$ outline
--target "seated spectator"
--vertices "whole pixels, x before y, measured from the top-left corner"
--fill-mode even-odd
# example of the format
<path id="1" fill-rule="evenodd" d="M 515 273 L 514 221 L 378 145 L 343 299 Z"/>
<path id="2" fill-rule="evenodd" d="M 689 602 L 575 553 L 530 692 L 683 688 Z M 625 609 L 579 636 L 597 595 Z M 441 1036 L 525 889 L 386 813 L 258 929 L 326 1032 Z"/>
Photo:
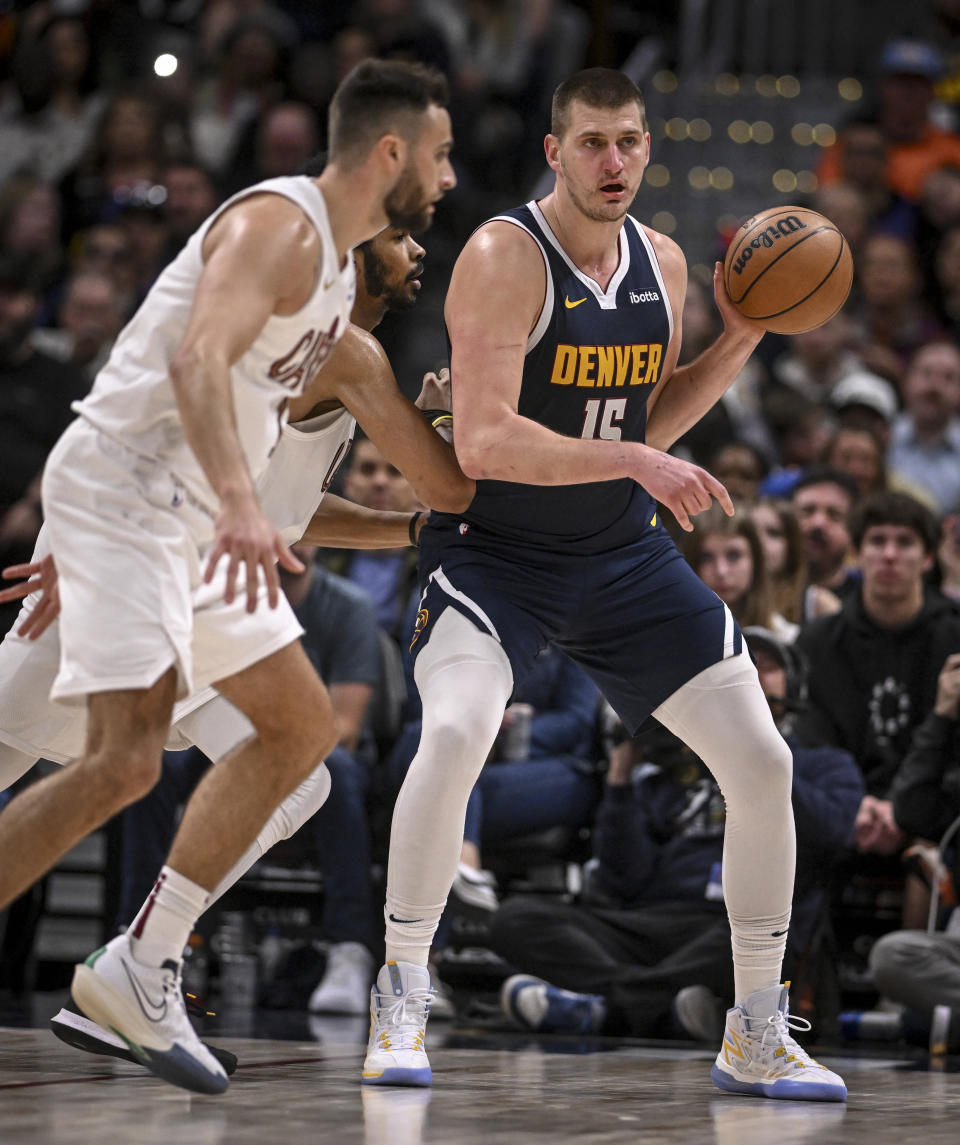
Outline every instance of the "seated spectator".
<path id="1" fill-rule="evenodd" d="M 887 486 L 884 450 L 880 442 L 867 430 L 849 427 L 837 429 L 821 458 L 822 464 L 845 473 L 854 481 L 861 497 L 885 490 Z"/>
<path id="2" fill-rule="evenodd" d="M 122 297 L 114 280 L 106 274 L 89 271 L 75 274 L 67 281 L 59 304 L 56 327 L 36 329 L 31 339 L 36 348 L 61 361 L 70 363 L 81 371 L 89 386 L 106 361 L 113 343 L 125 321 L 125 310 Z"/>
<path id="3" fill-rule="evenodd" d="M 195 150 L 217 176 L 225 176 L 244 129 L 266 108 L 275 104 L 282 93 L 286 51 L 293 44 L 282 27 L 255 12 L 247 16 L 241 16 L 221 34 L 216 47 L 215 73 L 204 78 L 194 91 L 190 119 L 190 130 Z"/>
<path id="4" fill-rule="evenodd" d="M 791 500 L 800 526 L 811 583 L 826 588 L 842 600 L 858 590 L 860 574 L 851 561 L 851 540 L 848 523 L 851 512 L 858 499 L 858 489 L 846 473 L 817 466 L 804 474 L 792 489 Z"/>
<path id="5" fill-rule="evenodd" d="M 889 790 L 907 752 L 913 732 L 934 706 L 939 668 L 950 653 L 960 650 L 960 608 L 936 591 L 925 588 L 924 575 L 930 570 L 939 537 L 937 522 L 923 505 L 903 493 L 882 493 L 867 499 L 854 512 L 850 527 L 862 575 L 862 587 L 846 599 L 840 613 L 809 622 L 797 641 L 810 662 L 809 717 L 819 741 L 842 747 L 855 757 L 868 789 L 858 817 L 855 844 L 859 851 L 888 855 L 901 851 L 906 838 L 894 819 Z"/>
<path id="6" fill-rule="evenodd" d="M 859 301 L 854 310 L 857 326 L 860 358 L 869 370 L 899 385 L 910 359 L 919 348 L 934 339 L 943 336 L 944 331 L 924 296 L 924 282 L 916 251 L 910 243 L 892 235 L 876 234 L 868 238 L 858 264 Z"/>
<path id="7" fill-rule="evenodd" d="M 94 136 L 82 160 L 61 184 L 64 203 L 64 232 L 68 235 L 97 223 L 108 221 L 111 209 L 136 187 L 156 185 L 167 157 L 162 107 L 146 94 L 131 89 L 114 93 L 103 111 Z"/>
<path id="8" fill-rule="evenodd" d="M 779 498 L 763 497 L 750 507 L 749 514 L 757 530 L 763 549 L 770 587 L 772 609 L 791 623 L 799 626 L 808 618 L 838 611 L 841 606 L 838 598 L 827 589 L 811 583 L 805 554 L 803 534 L 791 503 Z"/>
<path id="9" fill-rule="evenodd" d="M 837 186 L 849 185 L 859 192 L 867 210 L 868 228 L 871 233 L 890 233 L 909 240 L 914 238 L 917 222 L 916 207 L 891 189 L 886 176 L 889 144 L 883 128 L 875 118 L 859 117 L 849 121 L 840 129 L 836 144 L 824 153 L 820 171 L 820 194 Z"/>
<path id="10" fill-rule="evenodd" d="M 31 16 L 21 21 L 12 64 L 13 91 L 8 89 L 4 110 L 4 145 L 0 159 L 0 184 L 16 170 L 28 170 L 55 184 L 78 162 L 94 130 L 105 98 L 98 86 L 97 46 L 83 17 L 75 12 L 50 10 L 52 6 L 32 5 Z"/>
<path id="11" fill-rule="evenodd" d="M 644 1037 L 683 1036 L 713 1042 L 723 1034 L 722 1004 L 734 1001 L 729 936 L 722 891 L 722 851 L 725 816 L 722 792 L 698 759 L 678 740 L 662 731 L 653 738 L 621 743 L 613 752 L 597 824 L 596 868 L 589 881 L 592 896 L 573 905 L 520 896 L 507 899 L 493 919 L 489 945 L 523 973 L 507 980 L 500 995 L 505 1013 L 526 1028 L 539 1031 L 587 1032 Z M 823 886 L 835 856 L 849 839 L 863 787 L 856 765 L 847 753 L 833 748 L 809 748 L 788 737 L 793 756 L 793 803 L 797 832 L 797 877 L 787 958 L 788 974 L 810 947 L 823 902 Z M 748 629 L 745 634 L 758 666 L 762 686 L 779 723 L 798 702 L 803 688 L 803 661 L 769 632 Z"/>
<path id="12" fill-rule="evenodd" d="M 416 549 L 410 548 L 405 550 L 334 550 L 324 555 L 324 563 L 331 569 L 365 591 L 374 604 L 378 621 L 386 633 L 400 642 L 408 604 L 416 586 Z M 390 511 L 409 511 L 417 507 L 415 497 L 407 479 L 385 459 L 376 445 L 358 432 L 348 458 L 348 467 L 343 478 L 343 494 L 350 500 L 367 508 Z"/>
<path id="13" fill-rule="evenodd" d="M 46 294 L 62 272 L 63 254 L 60 231 L 61 223 L 61 206 L 60 197 L 54 186 L 32 175 L 20 174 L 5 182 L 0 191 L 0 249 L 6 254 L 28 259 L 32 265 L 32 271 Z"/>
<path id="14" fill-rule="evenodd" d="M 695 518 L 693 532 L 685 535 L 682 551 L 689 564 L 708 587 L 719 596 L 742 627 L 750 625 L 773 629 L 781 639 L 789 642 L 796 638 L 799 626 L 788 621 L 772 608 L 770 585 L 766 570 L 764 551 L 756 526 L 747 514 L 741 512 L 729 518 L 717 504 Z"/>
<path id="15" fill-rule="evenodd" d="M 950 163 L 960 164 L 960 137 L 933 124 L 929 113 L 935 96 L 934 82 L 942 72 L 942 60 L 934 45 L 916 40 L 893 40 L 886 45 L 880 58 L 879 125 L 887 148 L 883 183 L 912 204 L 919 199 L 925 178 L 932 170 Z M 826 183 L 836 178 L 839 172 L 843 143 L 825 151 L 817 173 L 821 182 Z"/>
<path id="16" fill-rule="evenodd" d="M 293 548 L 308 569 L 302 574 L 281 573 L 281 583 L 305 631 L 303 642 L 306 653 L 327 687 L 340 729 L 339 743 L 324 759 L 331 776 L 331 793 L 312 821 L 319 865 L 324 877 L 323 933 L 331 943 L 326 970 L 309 1001 L 310 1011 L 347 1014 L 365 1014 L 369 1006 L 369 991 L 375 967 L 371 952 L 374 905 L 370 876 L 371 845 L 367 803 L 377 760 L 366 715 L 380 679 L 381 660 L 376 618 L 365 593 L 315 563 L 309 546 L 298 545 Z"/>
<path id="17" fill-rule="evenodd" d="M 114 222 L 97 224 L 79 233 L 71 247 L 73 273 L 77 274 L 88 271 L 105 274 L 112 279 L 119 292 L 125 314 L 129 316 L 133 311 L 136 298 L 136 274 L 131 241 L 123 227 Z"/>
<path id="18" fill-rule="evenodd" d="M 901 1029 L 917 1015 L 928 1028 L 935 1005 L 950 1007 L 951 1020 L 945 1040 L 952 1051 L 960 1050 L 960 909 L 956 905 L 956 888 L 960 886 L 960 850 L 955 830 L 946 855 L 935 857 L 930 880 L 949 881 L 952 903 L 941 896 L 935 931 L 903 930 L 883 935 L 871 949 L 870 966 L 876 986 L 885 997 L 906 1007 L 913 1014 L 895 1017 Z M 960 752 L 957 721 L 960 714 L 960 654 L 949 655 L 940 672 L 934 708 L 914 732 L 910 749 L 897 775 L 892 792 L 894 818 L 907 834 L 936 843 L 957 823 L 960 807 L 956 767 Z M 940 869 L 945 860 L 951 867 Z"/>
<path id="19" fill-rule="evenodd" d="M 867 237 L 872 230 L 870 207 L 868 200 L 859 187 L 848 181 L 841 181 L 820 186 L 812 197 L 811 207 L 835 224 L 844 236 L 853 256 L 855 265 Z"/>
<path id="20" fill-rule="evenodd" d="M 706 467 L 727 489 L 731 497 L 737 505 L 747 505 L 755 500 L 760 483 L 765 476 L 769 467 L 763 454 L 750 443 L 735 440 L 719 447 L 711 456 Z"/>
<path id="21" fill-rule="evenodd" d="M 776 496 L 789 496 L 792 489 L 807 468 L 815 465 L 831 437 L 834 426 L 827 405 L 803 396 L 787 386 L 769 388 L 764 395 L 763 405 L 777 449 L 778 468 L 772 470 L 760 485 L 760 493 Z"/>
<path id="22" fill-rule="evenodd" d="M 166 261 L 171 261 L 193 233 L 220 204 L 223 198 L 211 174 L 201 163 L 185 159 L 167 165 L 161 174 L 160 183 L 166 190 L 166 198 L 162 207 L 167 229 L 167 242 Z"/>
<path id="23" fill-rule="evenodd" d="M 891 384 L 883 378 L 865 371 L 859 371 L 846 377 L 831 390 L 829 400 L 839 427 L 864 430 L 872 434 L 881 444 L 885 453 L 889 440 L 891 427 L 899 408 L 897 392 Z"/>
<path id="24" fill-rule="evenodd" d="M 850 315 L 843 309 L 821 327 L 788 337 L 786 351 L 775 358 L 771 366 L 772 379 L 764 394 L 767 398 L 779 387 L 785 387 L 798 393 L 812 402 L 821 403 L 827 398 L 835 386 L 845 378 L 863 370 L 862 362 L 854 349 L 855 330 Z"/>
<path id="25" fill-rule="evenodd" d="M 320 135 L 316 114 L 308 105 L 292 102 L 284 102 L 269 108 L 246 128 L 238 143 L 230 168 L 226 190 L 230 194 L 265 179 L 298 173 L 318 152 Z"/>
<path id="26" fill-rule="evenodd" d="M 960 350 L 952 342 L 938 341 L 922 347 L 911 359 L 902 386 L 905 409 L 893 426 L 887 460 L 891 475 L 916 487 L 934 502 L 935 511 L 939 514 L 952 511 L 960 505 Z"/>

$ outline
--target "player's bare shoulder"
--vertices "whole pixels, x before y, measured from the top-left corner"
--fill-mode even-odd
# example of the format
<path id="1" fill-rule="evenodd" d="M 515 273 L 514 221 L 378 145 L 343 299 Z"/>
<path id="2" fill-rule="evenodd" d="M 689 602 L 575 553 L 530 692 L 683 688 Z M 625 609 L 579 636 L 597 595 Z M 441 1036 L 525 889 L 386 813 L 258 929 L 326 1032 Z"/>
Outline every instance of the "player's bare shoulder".
<path id="1" fill-rule="evenodd" d="M 280 277 L 285 280 L 281 303 L 275 311 L 279 314 L 293 314 L 306 303 L 315 289 L 319 263 L 322 253 L 322 239 L 314 224 L 300 206 L 285 195 L 266 192 L 256 192 L 227 207 L 213 223 L 204 239 L 202 253 L 207 264 L 216 256 L 251 262 L 266 278 Z"/>
<path id="2" fill-rule="evenodd" d="M 651 242 L 664 278 L 669 289 L 674 286 L 685 290 L 687 275 L 687 268 L 686 259 L 680 246 L 672 239 L 666 235 L 644 224 L 640 224 L 644 232 Z"/>
<path id="3" fill-rule="evenodd" d="M 384 349 L 373 335 L 354 323 L 350 323 L 321 370 L 316 373 L 301 395 L 290 404 L 289 416 L 292 421 L 339 406 L 352 406 L 351 396 L 361 388 L 368 393 L 382 392 L 384 387 L 397 388 L 395 377 Z"/>
<path id="4" fill-rule="evenodd" d="M 498 315 L 498 319 L 512 319 L 532 325 L 543 303 L 546 289 L 546 269 L 537 241 L 523 228 L 502 220 L 492 220 L 479 227 L 469 239 L 458 259 L 451 280 L 446 307 L 448 322 L 464 310 Z"/>

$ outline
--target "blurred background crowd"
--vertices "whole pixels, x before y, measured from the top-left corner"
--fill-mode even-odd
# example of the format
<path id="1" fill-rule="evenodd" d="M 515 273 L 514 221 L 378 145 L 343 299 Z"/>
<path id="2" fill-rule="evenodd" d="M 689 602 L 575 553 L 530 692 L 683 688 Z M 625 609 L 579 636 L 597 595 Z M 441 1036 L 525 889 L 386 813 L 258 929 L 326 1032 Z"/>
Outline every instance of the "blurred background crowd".
<path id="1" fill-rule="evenodd" d="M 425 60 L 450 76 L 458 183 L 426 236 L 425 288 L 415 311 L 377 330 L 410 397 L 424 372 L 444 365 L 442 301 L 451 266 L 468 233 L 484 218 L 548 190 L 542 148 L 554 86 L 583 65 L 622 67 L 646 89 L 653 159 L 633 212 L 681 243 L 691 268 L 680 362 L 692 360 L 719 333 L 710 268 L 745 215 L 793 201 L 821 210 L 843 230 L 855 255 L 855 286 L 842 312 L 820 329 L 790 337 L 768 335 L 724 398 L 674 449 L 720 477 L 738 504 L 733 520 L 709 511 L 677 543 L 746 629 L 772 709 L 794 752 L 799 874 L 789 957 L 796 1007 L 845 1035 L 927 1036 L 936 1005 L 959 1014 L 948 1039 L 960 1042 L 960 911 L 954 917 L 957 850 L 945 837 L 960 808 L 960 0 L 832 4 L 786 0 L 368 0 L 336 5 L 297 0 L 49 0 L 0 6 L 0 566 L 27 559 L 42 520 L 38 486 L 45 458 L 132 312 L 189 235 L 227 195 L 262 178 L 295 173 L 325 146 L 326 108 L 339 79 L 367 55 Z M 485 988 L 519 968 L 604 1005 L 571 1010 L 581 1027 L 637 1036 L 713 1036 L 699 1018 L 731 992 L 720 880 L 723 798 L 698 760 L 659 729 L 629 740 L 590 682 L 554 651 L 504 715 L 503 733 L 470 801 L 460 870 L 436 949 L 437 1016 L 482 1007 Z M 260 862 L 194 935 L 188 968 L 199 993 L 219 981 L 224 996 L 323 1013 L 362 1015 L 381 937 L 378 918 L 392 802 L 417 745 L 419 704 L 403 655 L 415 597 L 415 550 L 355 553 L 304 550 L 308 572 L 284 579 L 345 730 L 332 760 L 333 796 L 310 824 Z M 131 916 L 163 858 L 177 812 L 207 763 L 197 752 L 167 753 L 162 784 L 0 918 L 0 988 L 9 1000 L 62 984 L 66 967 Z M 362 437 L 342 476 L 342 494 L 374 509 L 416 508 L 407 481 Z"/>

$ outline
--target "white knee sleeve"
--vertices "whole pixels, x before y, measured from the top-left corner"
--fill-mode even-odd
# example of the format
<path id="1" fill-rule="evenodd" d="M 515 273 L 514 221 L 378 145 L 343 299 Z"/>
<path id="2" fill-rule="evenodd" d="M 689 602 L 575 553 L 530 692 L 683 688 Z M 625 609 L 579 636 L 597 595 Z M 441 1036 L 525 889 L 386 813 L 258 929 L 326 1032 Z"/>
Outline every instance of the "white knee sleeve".
<path id="1" fill-rule="evenodd" d="M 792 753 L 777 730 L 750 657 L 746 652 L 715 664 L 694 677 L 654 711 L 655 717 L 689 746 L 708 766 L 723 792 L 727 810 L 723 862 L 723 889 L 732 931 L 737 998 L 779 981 L 790 915 L 795 865 L 795 832 L 791 799 Z"/>
<path id="2" fill-rule="evenodd" d="M 396 802 L 392 827 L 385 912 L 387 958 L 424 964 L 457 867 L 462 843 L 466 807 L 470 792 L 496 738 L 514 682 L 509 660 L 499 643 L 451 608 L 441 615 L 427 645 L 416 661 L 415 676 L 423 703 L 423 720 L 420 744 Z"/>
<path id="3" fill-rule="evenodd" d="M 331 776 L 325 764 L 321 762 L 307 779 L 287 797 L 273 813 L 258 835 L 256 839 L 210 895 L 208 906 L 221 897 L 260 858 L 280 840 L 291 837 L 325 802 L 331 789 Z"/>

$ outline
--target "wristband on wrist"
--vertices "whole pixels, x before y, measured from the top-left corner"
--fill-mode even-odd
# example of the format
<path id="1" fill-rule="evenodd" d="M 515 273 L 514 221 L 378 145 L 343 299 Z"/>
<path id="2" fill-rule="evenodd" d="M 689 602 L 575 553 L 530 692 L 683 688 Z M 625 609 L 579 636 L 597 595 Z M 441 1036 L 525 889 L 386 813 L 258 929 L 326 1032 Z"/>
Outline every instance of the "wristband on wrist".
<path id="1" fill-rule="evenodd" d="M 408 534 L 411 546 L 419 547 L 419 543 L 417 539 L 415 530 L 418 519 L 423 515 L 422 511 L 414 511 L 411 516 L 408 527 Z"/>
<path id="2" fill-rule="evenodd" d="M 432 425 L 437 420 L 452 416 L 451 411 L 443 409 L 421 409 L 420 412 Z"/>

